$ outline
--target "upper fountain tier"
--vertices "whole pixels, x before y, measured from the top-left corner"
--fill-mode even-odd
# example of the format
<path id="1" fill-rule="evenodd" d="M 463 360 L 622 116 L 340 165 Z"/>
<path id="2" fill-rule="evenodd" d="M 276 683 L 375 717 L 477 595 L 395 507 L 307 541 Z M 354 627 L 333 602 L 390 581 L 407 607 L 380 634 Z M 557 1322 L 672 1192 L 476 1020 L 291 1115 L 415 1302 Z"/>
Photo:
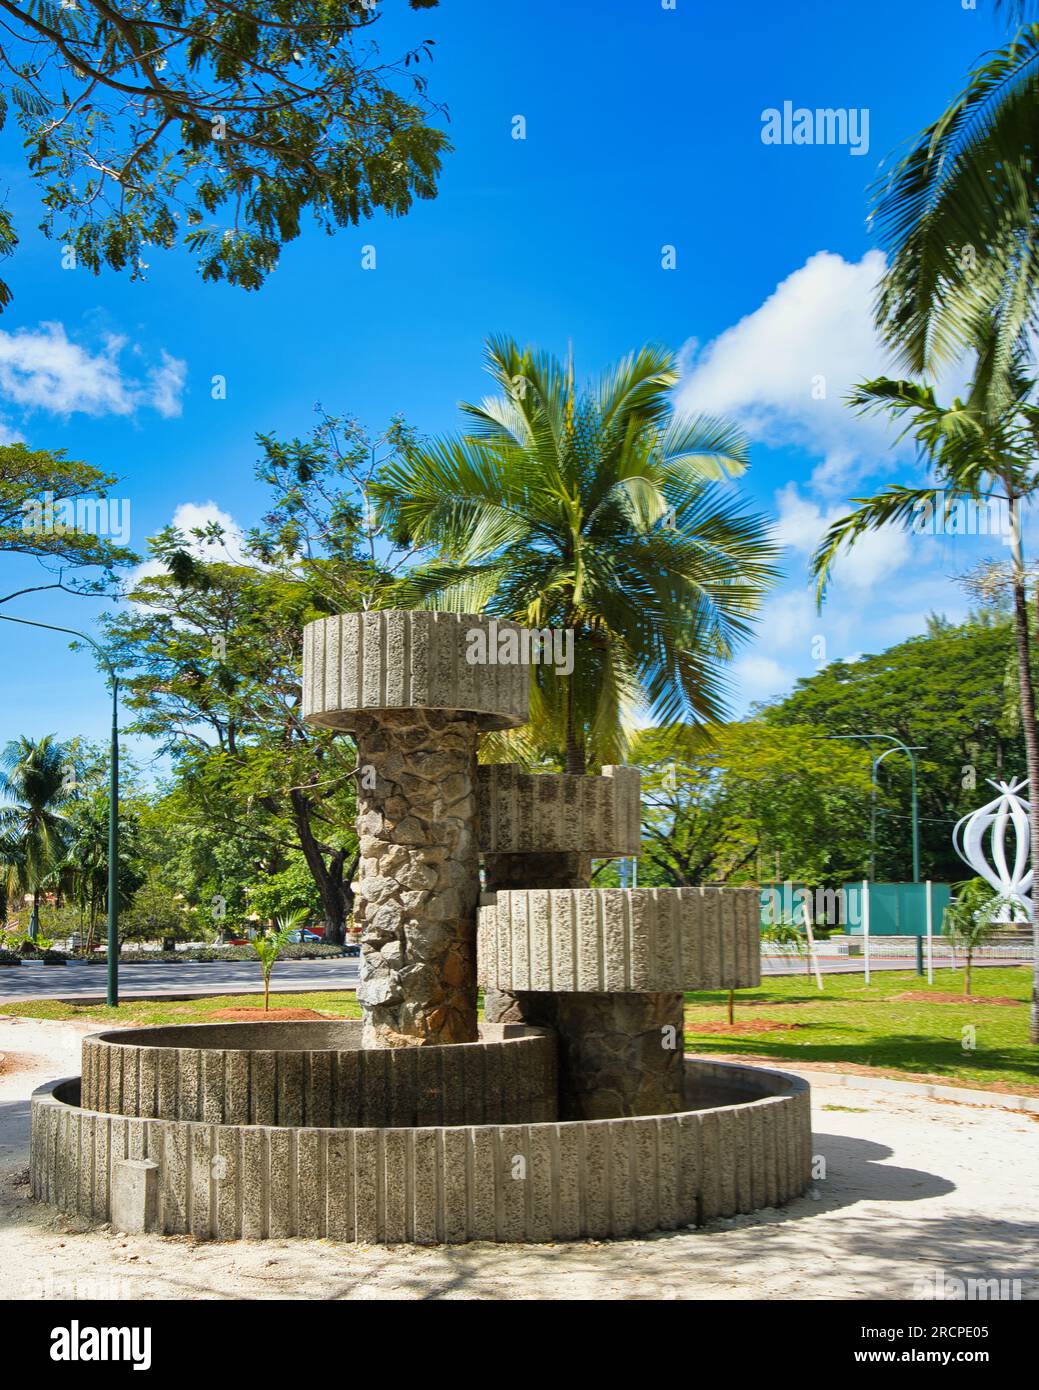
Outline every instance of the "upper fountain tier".
<path id="1" fill-rule="evenodd" d="M 391 711 L 440 711 L 470 715 L 482 730 L 516 727 L 528 720 L 530 666 L 522 658 L 530 649 L 530 633 L 516 623 L 475 614 L 383 610 L 347 613 L 311 622 L 304 629 L 303 670 L 303 715 L 306 722 L 338 730 L 354 730 L 358 716 Z"/>

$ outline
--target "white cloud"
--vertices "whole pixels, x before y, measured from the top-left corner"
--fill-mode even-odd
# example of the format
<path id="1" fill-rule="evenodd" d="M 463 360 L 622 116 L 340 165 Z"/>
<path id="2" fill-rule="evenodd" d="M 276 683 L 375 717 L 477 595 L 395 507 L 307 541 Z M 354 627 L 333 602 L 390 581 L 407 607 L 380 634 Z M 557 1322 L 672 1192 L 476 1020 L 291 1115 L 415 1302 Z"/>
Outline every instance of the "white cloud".
<path id="1" fill-rule="evenodd" d="M 912 534 L 896 526 L 889 526 L 860 535 L 853 547 L 840 553 L 832 569 L 832 578 L 861 591 L 870 590 L 891 578 L 910 558 Z M 817 547 L 831 524 L 849 510 L 847 504 L 826 508 L 802 495 L 796 483 L 791 482 L 776 492 L 777 517 L 773 528 L 782 543 L 798 554 L 809 556 Z"/>
<path id="2" fill-rule="evenodd" d="M 179 415 L 187 365 L 163 350 L 160 363 L 147 369 L 143 379 L 126 375 L 120 361 L 128 339 L 108 334 L 95 352 L 72 341 L 61 323 L 43 323 L 35 330 L 21 329 L 11 333 L 0 331 L 0 388 L 9 402 L 27 409 L 41 409 L 56 415 L 79 413 L 95 416 L 111 415 L 130 416 L 140 409 L 150 408 L 167 418 Z"/>
<path id="3" fill-rule="evenodd" d="M 181 413 L 181 398 L 186 381 L 187 365 L 182 359 L 177 359 L 162 348 L 160 366 L 149 368 L 148 375 L 150 403 L 165 419 L 177 416 Z"/>
<path id="4" fill-rule="evenodd" d="M 834 521 L 851 510 L 848 494 L 874 491 L 890 481 L 913 483 L 918 469 L 910 442 L 895 449 L 895 429 L 883 419 L 858 417 L 844 402 L 848 392 L 857 382 L 883 374 L 903 375 L 873 329 L 875 288 L 886 264 L 880 252 L 870 252 L 857 263 L 821 251 L 784 279 L 759 307 L 703 347 L 691 338 L 680 355 L 683 376 L 676 399 L 679 410 L 717 414 L 737 419 L 755 442 L 801 453 L 803 466 L 775 492 L 775 533 L 785 548 L 786 583 L 765 601 L 752 646 L 733 663 L 731 674 L 741 705 L 784 695 L 798 679 L 837 659 L 851 660 L 864 651 L 879 651 L 923 629 L 930 609 L 959 617 L 964 597 L 951 578 L 971 561 L 975 544 L 915 534 L 893 525 L 861 536 L 833 565 L 828 600 L 819 613 L 807 562 Z M 960 372 L 937 383 L 939 398 L 948 398 L 962 388 Z"/>
<path id="5" fill-rule="evenodd" d="M 830 493 L 840 491 L 860 473 L 883 471 L 894 433 L 884 420 L 860 418 L 845 405 L 846 392 L 859 381 L 882 374 L 899 374 L 892 358 L 878 340 L 873 324 L 873 299 L 885 262 L 882 252 L 870 251 L 857 264 L 822 250 L 782 281 L 763 304 L 701 349 L 691 341 L 680 354 L 687 372 L 677 392 L 679 410 L 735 416 L 753 438 L 772 445 L 799 445 L 822 459 L 813 476 L 813 485 Z"/>
<path id="6" fill-rule="evenodd" d="M 750 703 L 771 698 L 791 688 L 797 674 L 788 666 L 784 666 L 772 658 L 756 653 L 749 653 L 735 660 L 730 670 L 729 676 L 733 688 L 739 691 L 742 701 Z"/>

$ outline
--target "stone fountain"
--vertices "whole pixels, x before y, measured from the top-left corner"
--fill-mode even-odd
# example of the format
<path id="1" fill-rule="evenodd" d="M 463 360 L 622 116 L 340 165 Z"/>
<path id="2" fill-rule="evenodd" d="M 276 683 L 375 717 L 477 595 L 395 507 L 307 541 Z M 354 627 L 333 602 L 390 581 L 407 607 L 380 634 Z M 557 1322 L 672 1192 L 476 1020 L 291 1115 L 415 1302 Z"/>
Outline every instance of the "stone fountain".
<path id="1" fill-rule="evenodd" d="M 639 773 L 608 766 L 601 776 L 537 775 L 476 762 L 481 732 L 522 725 L 528 712 L 529 665 L 470 659 L 474 636 L 524 635 L 520 628 L 478 615 L 378 612 L 339 615 L 307 625 L 304 643 L 304 718 L 353 735 L 357 749 L 362 1022 L 255 1023 L 114 1030 L 84 1039 L 82 1076 L 42 1087 L 33 1097 L 31 1176 L 33 1198 L 118 1230 L 192 1234 L 200 1238 L 312 1237 L 373 1242 L 529 1241 L 630 1235 L 685 1226 L 790 1200 L 809 1183 L 811 1140 L 808 1084 L 772 1070 L 684 1058 L 681 991 L 749 987 L 760 983 L 758 897 L 755 889 L 594 889 L 590 861 L 639 852 Z M 478 1024 L 478 988 L 483 987 L 486 1022 Z"/>

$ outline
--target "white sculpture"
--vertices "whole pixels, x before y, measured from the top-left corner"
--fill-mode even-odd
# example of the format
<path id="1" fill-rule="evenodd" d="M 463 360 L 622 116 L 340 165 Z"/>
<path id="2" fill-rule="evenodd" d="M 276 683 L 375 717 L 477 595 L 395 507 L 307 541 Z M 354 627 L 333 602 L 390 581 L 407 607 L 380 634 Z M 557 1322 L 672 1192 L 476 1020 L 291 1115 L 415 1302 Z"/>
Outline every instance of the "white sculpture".
<path id="1" fill-rule="evenodd" d="M 989 781 L 1000 793 L 995 799 L 962 819 L 955 826 L 952 837 L 954 847 L 961 858 L 1000 894 L 1020 904 L 1030 920 L 1033 909 L 1031 895 L 1033 876 L 1030 866 L 1029 802 L 1017 794 L 1029 785 L 1027 779 L 1009 782 Z M 1012 868 L 1007 862 L 1007 830 L 1012 823 L 1014 834 L 1014 855 Z M 1009 906 L 1001 914 L 1001 920 L 1007 921 L 1019 915 Z M 991 864 L 986 856 L 984 837 L 990 831 Z"/>

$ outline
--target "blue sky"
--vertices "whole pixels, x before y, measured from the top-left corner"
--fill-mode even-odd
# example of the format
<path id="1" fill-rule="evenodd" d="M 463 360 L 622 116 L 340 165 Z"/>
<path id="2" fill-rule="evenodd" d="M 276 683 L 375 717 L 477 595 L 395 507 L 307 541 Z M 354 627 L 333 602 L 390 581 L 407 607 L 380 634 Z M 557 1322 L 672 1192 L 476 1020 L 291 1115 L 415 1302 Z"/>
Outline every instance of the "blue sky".
<path id="1" fill-rule="evenodd" d="M 871 291 L 882 262 L 865 226 L 866 191 L 884 157 L 941 111 L 976 58 L 1004 35 L 988 0 L 913 0 L 842 6 L 820 0 L 710 7 L 699 0 L 555 3 L 443 0 L 439 9 L 411 14 L 401 0 L 385 0 L 380 42 L 387 54 L 427 36 L 436 40 L 430 92 L 449 106 L 452 143 L 438 197 L 397 222 L 382 218 L 330 238 L 310 230 L 284 251 L 280 267 L 258 293 L 203 284 L 185 253 L 155 253 L 145 283 L 61 268 L 61 248 L 31 231 L 39 218 L 38 191 L 25 173 L 13 127 L 0 142 L 0 179 L 24 240 L 5 268 L 16 298 L 0 319 L 0 430 L 39 447 L 58 447 L 116 474 L 132 508 L 134 549 L 171 518 L 221 512 L 248 526 L 264 505 L 252 478 L 255 431 L 307 432 L 315 401 L 377 427 L 398 410 L 424 433 L 451 428 L 457 400 L 482 395 L 482 339 L 497 331 L 564 353 L 572 337 L 578 372 L 592 374 L 648 340 L 682 351 L 681 408 L 726 412 L 742 420 L 754 438 L 752 471 L 742 485 L 787 541 L 785 582 L 769 604 L 760 634 L 733 668 L 733 709 L 781 692 L 824 660 L 878 649 L 922 629 L 928 610 L 963 613 L 967 600 L 950 578 L 987 547 L 930 537 L 882 536 L 843 569 L 822 617 L 814 615 L 804 562 L 826 521 L 861 489 L 914 477 L 911 456 L 895 456 L 882 429 L 857 423 L 839 403 L 850 382 L 886 366 L 869 325 Z M 103 737 L 108 716 L 105 692 L 87 657 L 66 652 L 60 638 L 5 627 L 0 633 L 0 743 L 17 734 Z M 869 109 L 869 149 L 762 143 L 762 110 L 796 106 Z M 12 614 L 89 627 L 97 602 L 36 596 L 7 607 Z M 30 581 L 36 567 L 0 555 L 0 592 Z M 211 400 L 210 379 L 226 376 L 227 399 Z M 362 246 L 376 246 L 377 269 L 362 270 Z M 662 269 L 662 247 L 675 247 L 676 269 Z M 526 117 L 526 140 L 512 138 L 514 116 Z"/>

